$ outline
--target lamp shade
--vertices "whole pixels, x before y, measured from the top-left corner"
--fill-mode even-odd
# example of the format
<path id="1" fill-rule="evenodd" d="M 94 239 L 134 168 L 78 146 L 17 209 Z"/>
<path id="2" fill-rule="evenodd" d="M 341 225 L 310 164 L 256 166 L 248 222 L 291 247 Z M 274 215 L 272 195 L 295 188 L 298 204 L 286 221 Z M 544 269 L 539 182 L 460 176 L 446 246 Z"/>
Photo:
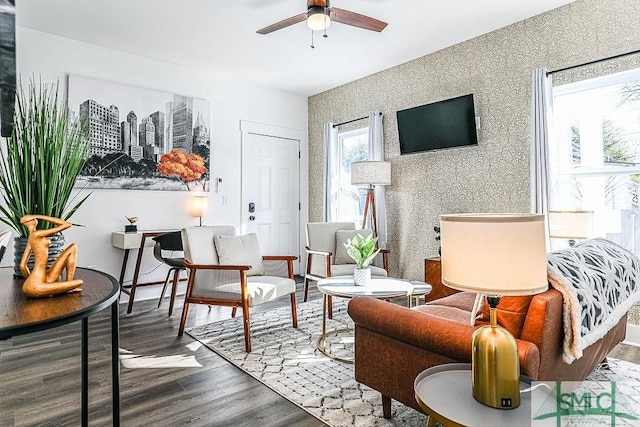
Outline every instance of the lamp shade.
<path id="1" fill-rule="evenodd" d="M 361 162 L 355 162 L 351 163 L 351 185 L 391 185 L 391 163 L 384 161 L 363 161 Z"/>
<path id="2" fill-rule="evenodd" d="M 474 214 L 440 215 L 442 282 L 451 288 L 491 295 L 529 295 L 542 292 L 548 289 L 544 218 L 542 214 Z"/>
<path id="3" fill-rule="evenodd" d="M 592 237 L 593 229 L 593 211 L 549 211 L 549 221 L 550 237 L 556 238 L 573 239 L 587 239 Z"/>
<path id="4" fill-rule="evenodd" d="M 208 204 L 208 197 L 201 195 L 199 196 L 195 196 L 190 200 L 189 214 L 193 217 L 202 217 L 206 215 Z"/>

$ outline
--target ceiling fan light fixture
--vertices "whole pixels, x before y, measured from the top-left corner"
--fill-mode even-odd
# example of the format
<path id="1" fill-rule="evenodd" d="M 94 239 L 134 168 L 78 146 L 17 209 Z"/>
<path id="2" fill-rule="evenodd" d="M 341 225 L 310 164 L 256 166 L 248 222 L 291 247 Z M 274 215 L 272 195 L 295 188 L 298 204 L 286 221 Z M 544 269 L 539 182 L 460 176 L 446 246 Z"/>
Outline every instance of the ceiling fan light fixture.
<path id="1" fill-rule="evenodd" d="M 317 6 L 311 6 L 308 10 L 307 26 L 312 30 L 317 31 L 321 31 L 327 29 L 331 24 L 331 20 L 329 14 L 328 8 Z"/>

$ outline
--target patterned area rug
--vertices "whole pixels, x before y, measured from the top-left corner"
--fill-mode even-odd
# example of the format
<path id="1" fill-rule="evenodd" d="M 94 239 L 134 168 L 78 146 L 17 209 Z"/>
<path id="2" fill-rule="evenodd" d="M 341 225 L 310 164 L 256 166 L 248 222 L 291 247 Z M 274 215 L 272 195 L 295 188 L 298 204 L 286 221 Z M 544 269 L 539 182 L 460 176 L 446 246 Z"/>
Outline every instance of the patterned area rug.
<path id="1" fill-rule="evenodd" d="M 244 352 L 244 340 L 241 316 L 190 329 L 187 333 L 238 367 L 322 421 L 333 427 L 354 426 L 376 426 L 423 427 L 427 421 L 425 415 L 394 401 L 391 420 L 383 419 L 380 393 L 353 380 L 353 365 L 335 361 L 322 354 L 315 345 L 321 331 L 322 315 L 321 300 L 298 304 L 298 329 L 293 329 L 291 321 L 291 313 L 289 307 L 251 314 L 252 353 Z M 640 379 L 640 366 L 632 363 L 610 359 L 611 370 L 598 370 L 587 379 L 598 381 Z M 346 311 L 346 302 L 337 300 L 334 304 L 334 320 L 328 320 L 327 327 L 328 331 L 353 326 Z M 352 336 L 346 335 L 330 338 L 336 352 L 340 351 L 349 352 L 353 344 Z"/>

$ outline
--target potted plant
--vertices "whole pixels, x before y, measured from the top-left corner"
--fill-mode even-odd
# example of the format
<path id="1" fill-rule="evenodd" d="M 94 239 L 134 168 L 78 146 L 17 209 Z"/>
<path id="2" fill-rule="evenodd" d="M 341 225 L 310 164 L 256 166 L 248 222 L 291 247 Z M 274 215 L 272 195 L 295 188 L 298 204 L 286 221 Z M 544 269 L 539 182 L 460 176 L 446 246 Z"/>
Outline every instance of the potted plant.
<path id="1" fill-rule="evenodd" d="M 441 230 L 440 226 L 434 226 L 433 229 L 436 234 L 435 239 L 435 240 L 438 244 L 438 251 L 439 257 L 441 254 Z"/>
<path id="2" fill-rule="evenodd" d="M 6 139 L 6 150 L 0 150 L 0 182 L 4 202 L 0 207 L 3 216 L 0 220 L 15 230 L 19 236 L 14 239 L 14 274 L 21 276 L 19 266 L 20 260 L 25 247 L 28 230 L 20 221 L 23 216 L 29 214 L 39 214 L 68 220 L 86 199 L 88 195 L 73 204 L 77 194 L 72 197 L 72 191 L 76 180 L 85 162 L 88 152 L 90 137 L 85 124 L 71 122 L 67 108 L 59 103 L 58 94 L 58 84 L 37 84 L 31 80 L 27 90 L 19 89 L 16 95 L 16 108 L 14 116 L 13 131 L 10 137 Z M 54 260 L 64 244 L 64 240 L 61 236 L 53 239 L 50 248 L 50 263 Z M 50 228 L 51 224 L 42 220 L 38 225 L 39 228 Z"/>
<path id="3" fill-rule="evenodd" d="M 373 236 L 373 232 L 365 238 L 358 234 L 344 244 L 348 255 L 354 260 L 357 266 L 354 270 L 354 284 L 360 286 L 366 286 L 369 282 L 371 278 L 371 271 L 368 267 L 380 251 L 376 246 L 378 238 Z"/>

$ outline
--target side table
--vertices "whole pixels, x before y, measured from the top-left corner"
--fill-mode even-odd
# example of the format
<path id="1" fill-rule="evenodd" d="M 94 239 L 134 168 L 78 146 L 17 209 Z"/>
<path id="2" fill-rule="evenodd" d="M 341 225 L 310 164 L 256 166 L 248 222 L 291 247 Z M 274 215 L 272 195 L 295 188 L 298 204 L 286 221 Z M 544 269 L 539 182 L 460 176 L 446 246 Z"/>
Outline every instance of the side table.
<path id="1" fill-rule="evenodd" d="M 435 427 L 436 421 L 447 427 L 501 426 L 508 427 L 531 425 L 531 402 L 532 394 L 541 393 L 541 400 L 548 396 L 542 389 L 536 389 L 521 393 L 521 403 L 519 407 L 514 409 L 497 409 L 486 406 L 473 399 L 471 383 L 472 379 L 471 364 L 461 363 L 451 363 L 437 366 L 427 369 L 419 374 L 414 381 L 414 389 L 417 402 L 429 417 L 427 427 Z M 531 382 L 529 378 L 522 376 L 520 380 L 520 390 L 530 389 Z"/>
<path id="2" fill-rule="evenodd" d="M 81 420 L 82 426 L 88 426 L 88 391 L 89 387 L 88 374 L 88 341 L 89 335 L 87 318 L 111 305 L 111 351 L 112 373 L 112 403 L 113 425 L 118 426 L 120 422 L 119 389 L 119 321 L 118 306 L 119 284 L 112 276 L 92 269 L 78 268 L 74 277 L 83 280 L 82 291 L 68 293 L 49 298 L 29 299 L 22 292 L 23 279 L 14 279 L 12 268 L 0 268 L 0 341 L 16 336 L 44 330 L 81 320 Z"/>
<path id="3" fill-rule="evenodd" d="M 441 261 L 440 257 L 433 257 L 431 258 L 426 258 L 424 262 L 424 281 L 432 285 L 433 288 L 431 293 L 425 298 L 427 301 L 431 301 L 451 295 L 459 291 L 457 291 L 442 284 L 441 277 L 442 276 L 441 269 Z"/>

